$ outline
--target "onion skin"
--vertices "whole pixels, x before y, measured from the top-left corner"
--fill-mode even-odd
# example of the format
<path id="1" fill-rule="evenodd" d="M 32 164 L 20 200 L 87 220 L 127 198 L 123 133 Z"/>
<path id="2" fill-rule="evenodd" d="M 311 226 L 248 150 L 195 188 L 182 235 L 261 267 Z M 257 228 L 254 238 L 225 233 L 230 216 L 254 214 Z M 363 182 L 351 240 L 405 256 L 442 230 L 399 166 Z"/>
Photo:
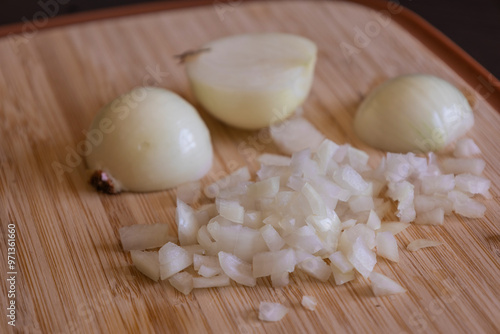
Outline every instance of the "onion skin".
<path id="1" fill-rule="evenodd" d="M 354 121 L 354 128 L 356 133 L 363 141 L 372 146 L 385 151 L 402 153 L 438 151 L 465 134 L 474 125 L 474 117 L 470 106 L 467 100 L 459 90 L 446 81 L 431 75 L 416 74 L 397 77 L 386 82 L 369 94 L 358 108 Z"/>
<path id="2" fill-rule="evenodd" d="M 303 37 L 288 34 L 269 33 L 265 34 L 251 34 L 231 36 L 214 41 L 204 46 L 202 53 L 186 58 L 186 69 L 193 92 L 200 104 L 216 118 L 232 126 L 250 130 L 266 127 L 286 119 L 304 102 L 311 88 L 315 65 L 317 48 L 313 42 Z"/>
<path id="3" fill-rule="evenodd" d="M 195 109 L 186 101 L 174 93 L 163 89 L 151 87 L 141 87 L 124 94 L 103 108 L 93 121 L 89 133 L 94 133 L 99 130 L 104 121 L 109 125 L 100 142 L 93 147 L 86 160 L 88 168 L 92 171 L 91 183 L 99 190 L 109 193 L 116 193 L 122 191 L 146 192 L 163 190 L 188 182 L 198 180 L 206 174 L 212 165 L 213 151 L 209 131 Z"/>

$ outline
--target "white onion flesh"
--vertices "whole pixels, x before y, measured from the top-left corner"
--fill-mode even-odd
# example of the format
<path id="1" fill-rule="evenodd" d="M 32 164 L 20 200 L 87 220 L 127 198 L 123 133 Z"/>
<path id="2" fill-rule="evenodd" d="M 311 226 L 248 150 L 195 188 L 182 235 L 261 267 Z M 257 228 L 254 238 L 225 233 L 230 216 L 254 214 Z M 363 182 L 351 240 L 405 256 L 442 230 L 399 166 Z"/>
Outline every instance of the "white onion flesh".
<path id="1" fill-rule="evenodd" d="M 99 145 L 95 145 L 86 159 L 88 167 L 94 174 L 91 182 L 100 190 L 112 193 L 123 191 L 145 192 L 162 190 L 174 187 L 187 182 L 198 180 L 208 172 L 212 165 L 213 151 L 209 131 L 202 119 L 191 105 L 175 93 L 155 87 L 139 87 L 116 99 L 101 110 L 92 123 L 89 133 L 98 133 L 102 135 Z M 101 128 L 104 123 L 108 124 L 108 130 L 103 134 Z"/>
<path id="2" fill-rule="evenodd" d="M 160 268 L 158 252 L 146 252 L 137 250 L 133 250 L 129 253 L 131 253 L 132 262 L 137 269 L 146 276 L 154 281 L 158 281 L 160 277 Z"/>
<path id="3" fill-rule="evenodd" d="M 227 275 L 221 274 L 223 275 L 219 275 L 208 278 L 204 277 L 193 277 L 193 288 L 197 289 L 204 288 L 220 287 L 229 286 L 230 284 L 230 279 Z"/>
<path id="4" fill-rule="evenodd" d="M 175 289 L 184 294 L 187 295 L 193 290 L 193 276 L 190 274 L 186 272 L 181 272 L 174 275 L 170 278 L 169 277 L 169 282 Z"/>
<path id="5" fill-rule="evenodd" d="M 455 150 L 454 148 L 453 154 L 455 157 L 460 158 L 466 158 L 481 154 L 481 151 L 477 145 L 472 139 L 468 138 L 460 138 L 456 143 Z"/>
<path id="6" fill-rule="evenodd" d="M 318 302 L 316 298 L 312 296 L 308 296 L 304 295 L 302 298 L 301 303 L 302 306 L 307 309 L 311 311 L 313 311 L 316 309 Z"/>
<path id="7" fill-rule="evenodd" d="M 192 264 L 193 260 L 189 253 L 181 247 L 173 243 L 169 242 L 161 247 L 159 251 L 160 273 L 161 279 L 163 280 L 168 278 L 188 267 Z"/>
<path id="8" fill-rule="evenodd" d="M 383 296 L 397 294 L 407 292 L 403 287 L 393 280 L 379 273 L 372 272 L 369 278 L 371 282 L 371 287 L 373 292 L 375 296 Z"/>
<path id="9" fill-rule="evenodd" d="M 219 120 L 236 127 L 248 129 L 258 129 L 283 120 L 292 114 L 296 108 L 300 106 L 309 93 L 313 77 L 317 48 L 313 42 L 305 38 L 289 34 L 275 33 L 234 35 L 213 41 L 202 47 L 203 51 L 191 57 L 186 58 L 186 70 L 195 96 L 202 106 Z"/>
<path id="10" fill-rule="evenodd" d="M 261 301 L 259 308 L 259 319 L 265 321 L 270 321 L 272 322 L 281 320 L 288 312 L 288 308 L 278 303 L 262 302 Z"/>
<path id="11" fill-rule="evenodd" d="M 376 245 L 377 243 L 376 249 L 377 255 L 378 255 L 387 259 L 394 262 L 399 262 L 399 254 L 398 249 L 397 242 L 394 236 L 391 232 L 381 232 L 377 233 L 376 240 Z"/>
<path id="12" fill-rule="evenodd" d="M 444 243 L 437 241 L 425 239 L 417 239 L 408 244 L 407 249 L 410 251 L 417 251 L 423 248 L 431 247 L 435 247 L 440 245 Z"/>
<path id="13" fill-rule="evenodd" d="M 245 262 L 238 258 L 232 254 L 223 252 L 219 252 L 218 256 L 221 267 L 225 274 L 237 283 L 248 286 L 256 286 L 256 280 L 253 276 L 251 264 Z"/>
<path id="14" fill-rule="evenodd" d="M 491 183 L 485 178 L 471 174 L 442 174 L 442 160 L 431 154 L 426 157 L 419 157 L 414 154 L 388 154 L 374 170 L 368 164 L 367 155 L 346 144 L 341 146 L 325 139 L 316 152 L 306 149 L 295 153 L 288 159 L 278 156 L 264 156 L 257 181 L 251 181 L 247 168 L 243 168 L 214 183 L 215 204 L 206 204 L 196 211 L 180 200 L 177 219 L 194 223 L 179 224 L 179 236 L 188 233 L 191 241 L 196 235 L 195 244 L 178 246 L 167 244 L 160 249 L 160 270 L 161 278 L 176 274 L 192 264 L 194 269 L 193 287 L 212 287 L 229 285 L 231 280 L 243 285 L 254 286 L 260 277 L 269 277 L 274 288 L 286 286 L 290 281 L 290 274 L 297 268 L 314 278 L 327 282 L 333 273 L 335 284 L 340 285 L 356 279 L 356 272 L 371 280 L 375 294 L 382 295 L 405 291 L 396 283 L 373 272 L 379 256 L 394 262 L 400 260 L 396 235 L 412 225 L 428 224 L 435 225 L 444 223 L 444 217 L 454 212 L 469 217 L 482 217 L 486 207 L 474 198 L 475 195 L 488 196 Z M 398 203 L 396 214 L 401 221 L 384 221 L 394 205 L 391 201 Z M 182 229 L 183 224 L 190 228 Z M 187 291 L 189 287 L 180 286 Z"/>

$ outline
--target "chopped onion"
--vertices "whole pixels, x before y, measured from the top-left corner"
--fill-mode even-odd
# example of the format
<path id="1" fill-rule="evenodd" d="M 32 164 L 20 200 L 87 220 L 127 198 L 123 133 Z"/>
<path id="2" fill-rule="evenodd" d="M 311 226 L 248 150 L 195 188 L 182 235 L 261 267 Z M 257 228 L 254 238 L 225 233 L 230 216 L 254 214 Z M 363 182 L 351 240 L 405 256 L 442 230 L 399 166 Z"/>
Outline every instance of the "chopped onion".
<path id="1" fill-rule="evenodd" d="M 331 275 L 332 271 L 330 267 L 319 257 L 314 256 L 299 263 L 298 266 L 299 268 L 311 276 L 321 281 L 326 282 Z"/>
<path id="2" fill-rule="evenodd" d="M 381 221 L 379 217 L 375 211 L 371 210 L 367 221 L 366 225 L 373 230 L 377 230 L 380 229 L 381 225 Z"/>
<path id="3" fill-rule="evenodd" d="M 410 251 L 418 251 L 419 249 L 438 246 L 442 244 L 442 242 L 438 241 L 431 240 L 425 239 L 417 239 L 408 244 L 407 249 Z"/>
<path id="4" fill-rule="evenodd" d="M 276 230 L 272 225 L 266 225 L 260 229 L 260 232 L 270 251 L 278 251 L 283 248 L 284 245 L 285 247 L 285 241 Z"/>
<path id="5" fill-rule="evenodd" d="M 158 281 L 160 277 L 160 268 L 158 252 L 147 252 L 136 250 L 131 250 L 131 255 L 132 261 L 135 267 L 142 273 L 154 281 Z"/>
<path id="6" fill-rule="evenodd" d="M 281 320 L 288 312 L 288 309 L 284 306 L 278 303 L 265 302 L 261 302 L 259 308 L 259 319 L 265 321 L 270 321 L 272 322 Z"/>
<path id="7" fill-rule="evenodd" d="M 481 159 L 477 158 L 469 159 L 471 158 L 446 158 L 441 161 L 440 167 L 444 173 L 461 174 L 469 173 L 475 175 L 480 175 L 483 171 L 485 167 L 485 161 Z"/>
<path id="8" fill-rule="evenodd" d="M 199 198 L 201 194 L 201 182 L 199 181 L 196 181 L 192 182 L 184 183 L 176 188 L 177 199 L 182 201 L 186 203 L 187 204 L 192 204 L 196 202 Z"/>
<path id="9" fill-rule="evenodd" d="M 290 154 L 309 148 L 313 150 L 317 149 L 324 139 L 324 137 L 313 125 L 303 118 L 293 118 L 282 123 L 270 127 L 270 132 L 274 142 L 283 153 Z"/>
<path id="10" fill-rule="evenodd" d="M 250 286 L 255 286 L 256 280 L 253 276 L 252 272 L 252 268 L 251 264 L 245 262 L 240 259 L 232 254 L 220 251 L 218 255 L 220 265 L 225 274 L 230 278 L 240 284 Z"/>
<path id="11" fill-rule="evenodd" d="M 236 223 L 243 224 L 244 216 L 244 208 L 240 205 L 238 201 L 233 200 L 217 199 L 216 202 L 217 210 L 221 216 L 231 221 Z"/>
<path id="12" fill-rule="evenodd" d="M 267 197 L 275 197 L 278 192 L 280 188 L 280 177 L 272 177 L 265 180 L 252 184 L 247 187 L 247 196 L 254 198 Z"/>
<path id="13" fill-rule="evenodd" d="M 229 286 L 230 284 L 230 278 L 224 274 L 220 275 L 219 275 L 208 278 L 202 277 L 193 277 L 193 288 L 205 288 L 218 287 Z"/>
<path id="14" fill-rule="evenodd" d="M 186 295 L 188 295 L 193 289 L 193 276 L 187 272 L 181 272 L 174 275 L 170 278 L 169 279 L 169 283 L 176 289 L 180 292 Z"/>
<path id="15" fill-rule="evenodd" d="M 444 217 L 445 211 L 441 208 L 437 208 L 427 212 L 423 212 L 418 214 L 415 220 L 415 224 L 440 225 L 444 224 Z"/>
<path id="16" fill-rule="evenodd" d="M 261 252 L 254 255 L 252 264 L 253 268 L 253 276 L 256 278 L 261 277 L 268 276 L 274 273 L 287 272 L 293 272 L 296 264 L 295 253 L 291 248 L 286 249 L 274 252 Z"/>
<path id="17" fill-rule="evenodd" d="M 283 287 L 289 284 L 289 273 L 286 271 L 282 272 L 272 273 L 270 277 L 271 277 L 271 282 L 273 287 L 276 288 Z"/>
<path id="18" fill-rule="evenodd" d="M 336 267 L 340 273 L 344 274 L 353 270 L 354 268 L 353 266 L 341 251 L 337 251 L 328 257 L 331 262 L 331 265 Z"/>
<path id="19" fill-rule="evenodd" d="M 181 246 L 188 245 L 192 245 L 196 243 L 197 235 L 199 227 L 195 214 L 194 210 L 188 205 L 179 199 L 177 201 L 176 217 L 175 218 L 177 224 L 178 230 L 179 242 Z"/>
<path id="20" fill-rule="evenodd" d="M 373 292 L 375 296 L 383 296 L 402 293 L 404 293 L 407 291 L 401 285 L 382 274 L 374 272 L 372 272 L 369 277 L 371 283 L 371 287 Z"/>
<path id="21" fill-rule="evenodd" d="M 191 265 L 193 263 L 193 259 L 186 250 L 179 246 L 173 243 L 169 242 L 160 248 L 159 252 L 160 274 L 162 280 L 170 277 Z"/>
<path id="22" fill-rule="evenodd" d="M 455 178 L 456 189 L 460 191 L 472 194 L 480 194 L 487 198 L 490 197 L 489 190 L 491 183 L 491 181 L 483 177 L 470 174 L 458 174 Z"/>
<path id="23" fill-rule="evenodd" d="M 358 237 L 354 243 L 353 242 L 352 248 L 347 255 L 348 259 L 357 271 L 366 278 L 370 275 L 376 263 L 376 257 L 375 253 L 368 248 L 364 242 L 362 237 Z"/>
<path id="24" fill-rule="evenodd" d="M 397 242 L 394 236 L 391 232 L 381 232 L 377 233 L 376 240 L 377 255 L 378 255 L 387 259 L 394 262 L 399 262 L 399 256 Z"/>
<path id="25" fill-rule="evenodd" d="M 281 155 L 265 153 L 261 155 L 260 155 L 257 160 L 263 165 L 274 166 L 280 166 L 285 167 L 290 165 L 291 159 L 290 157 Z"/>
<path id="26" fill-rule="evenodd" d="M 469 138 L 462 138 L 457 141 L 453 155 L 458 158 L 464 158 L 471 157 L 475 155 L 478 155 L 482 152 L 473 140 Z"/>
<path id="27" fill-rule="evenodd" d="M 382 222 L 380 229 L 376 231 L 379 233 L 388 231 L 395 235 L 403 231 L 411 225 L 409 223 L 399 222 L 384 222 L 383 224 Z"/>
<path id="28" fill-rule="evenodd" d="M 304 295 L 302 298 L 301 303 L 302 306 L 307 309 L 311 311 L 313 311 L 315 310 L 318 303 L 317 299 L 315 297 L 311 296 Z"/>
<path id="29" fill-rule="evenodd" d="M 151 224 L 147 225 L 139 224 L 123 227 L 119 229 L 120 238 L 124 250 L 142 250 L 160 247 L 169 242 L 176 242 L 177 238 L 173 236 L 169 235 L 169 228 L 168 224 L 163 224 L 160 223 L 156 224 Z"/>
<path id="30" fill-rule="evenodd" d="M 336 285 L 341 285 L 353 280 L 354 280 L 355 276 L 355 274 L 354 270 L 343 273 L 335 266 L 331 265 L 332 271 Z"/>

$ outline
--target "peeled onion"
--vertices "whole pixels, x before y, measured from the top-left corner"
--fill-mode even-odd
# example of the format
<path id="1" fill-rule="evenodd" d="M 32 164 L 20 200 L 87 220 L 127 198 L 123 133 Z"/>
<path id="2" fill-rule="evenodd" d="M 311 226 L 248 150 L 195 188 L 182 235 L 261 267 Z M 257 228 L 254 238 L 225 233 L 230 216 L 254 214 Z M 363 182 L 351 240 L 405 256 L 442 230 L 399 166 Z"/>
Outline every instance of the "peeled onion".
<path id="1" fill-rule="evenodd" d="M 87 164 L 92 173 L 91 183 L 99 190 L 110 193 L 124 191 L 145 192 L 167 189 L 188 182 L 197 180 L 204 176 L 211 167 L 213 153 L 209 130 L 194 108 L 177 94 L 163 89 L 151 87 L 139 87 L 119 97 L 103 108 L 95 118 L 88 133 L 89 141 L 96 140 L 95 144 L 87 157 Z"/>
<path id="2" fill-rule="evenodd" d="M 438 151 L 465 134 L 474 125 L 474 117 L 470 105 L 462 93 L 447 81 L 431 75 L 416 74 L 400 76 L 390 80 L 378 87 L 366 97 L 358 109 L 354 122 L 354 128 L 358 136 L 368 144 L 379 149 L 392 152 L 421 152 Z"/>
<path id="3" fill-rule="evenodd" d="M 302 104 L 310 90 L 316 59 L 317 48 L 313 42 L 303 37 L 280 33 L 265 33 L 261 34 L 247 34 L 230 36 L 210 42 L 194 55 L 185 57 L 187 73 L 194 93 L 197 99 L 204 108 L 217 118 L 230 125 L 247 129 L 258 129 L 283 120 L 292 114 L 296 108 Z"/>

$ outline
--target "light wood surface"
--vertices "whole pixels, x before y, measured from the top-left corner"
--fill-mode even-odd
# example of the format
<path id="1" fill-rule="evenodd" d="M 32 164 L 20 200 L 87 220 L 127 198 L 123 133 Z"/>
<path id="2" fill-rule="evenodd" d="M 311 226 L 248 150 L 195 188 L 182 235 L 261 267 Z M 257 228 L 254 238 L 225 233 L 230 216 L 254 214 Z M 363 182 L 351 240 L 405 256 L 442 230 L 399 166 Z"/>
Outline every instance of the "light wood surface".
<path id="1" fill-rule="evenodd" d="M 0 269 L 3 283 L 8 271 L 6 257 L 7 224 L 15 222 L 17 235 L 16 329 L 23 333 L 394 333 L 500 333 L 500 227 L 499 178 L 500 160 L 500 119 L 488 79 L 480 75 L 464 80 L 453 54 L 437 56 L 430 47 L 396 23 L 396 11 L 383 21 L 378 21 L 377 11 L 353 3 L 308 1 L 235 3 L 138 15 L 63 27 L 0 39 L 0 215 L 2 235 Z M 291 276 L 291 285 L 274 290 L 267 279 L 261 279 L 255 288 L 234 285 L 227 288 L 198 290 L 187 296 L 177 293 L 167 282 L 153 283 L 133 268 L 128 254 L 122 251 L 118 235 L 120 226 L 169 222 L 175 235 L 175 191 L 110 196 L 98 194 L 89 186 L 84 164 L 77 161 L 58 175 L 54 169 L 54 162 L 67 166 L 67 155 L 78 148 L 95 114 L 107 102 L 136 86 L 153 83 L 151 72 L 160 71 L 156 84 L 179 93 L 197 106 L 190 91 L 185 74 L 173 55 L 196 48 L 213 39 L 231 34 L 264 31 L 290 32 L 306 36 L 317 43 L 319 52 L 315 79 L 311 93 L 304 106 L 305 116 L 332 140 L 368 150 L 376 163 L 381 154 L 360 142 L 353 133 L 352 118 L 361 99 L 378 83 L 402 73 L 432 73 L 452 82 L 474 100 L 476 123 L 469 135 L 479 144 L 487 164 L 485 175 L 492 180 L 492 200 L 484 201 L 487 210 L 485 219 L 465 219 L 451 215 L 441 227 L 411 227 L 398 236 L 401 263 L 393 264 L 380 260 L 378 270 L 399 282 L 409 290 L 406 294 L 381 298 L 373 296 L 366 280 L 360 278 L 342 286 L 317 281 L 297 272 Z M 202 181 L 207 184 L 238 167 L 248 165 L 255 171 L 257 153 L 277 151 L 263 132 L 246 132 L 224 126 L 198 107 L 211 132 L 216 153 L 213 169 Z M 289 314 L 279 323 L 263 323 L 258 320 L 256 311 L 261 301 L 279 302 L 290 308 Z M 418 237 L 444 241 L 443 246 L 412 253 L 405 250 L 407 244 Z M 356 46 L 356 32 L 359 27 L 371 34 L 352 57 L 342 54 L 341 42 Z M 305 310 L 299 303 L 303 295 L 313 295 L 320 301 L 315 312 Z M 0 332 L 12 331 L 2 313 Z M 0 301 L 4 314 L 8 296 L 2 291 Z"/>

